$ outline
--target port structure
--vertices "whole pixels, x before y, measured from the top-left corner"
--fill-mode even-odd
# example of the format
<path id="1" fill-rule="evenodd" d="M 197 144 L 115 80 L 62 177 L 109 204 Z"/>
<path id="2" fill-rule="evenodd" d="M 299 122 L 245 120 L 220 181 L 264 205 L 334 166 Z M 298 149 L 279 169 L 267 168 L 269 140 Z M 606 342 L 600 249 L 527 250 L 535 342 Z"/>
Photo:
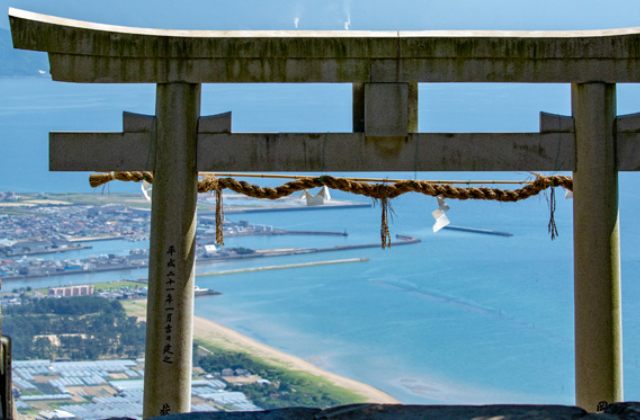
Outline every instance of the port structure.
<path id="1" fill-rule="evenodd" d="M 123 133 L 50 133 L 50 169 L 56 171 L 155 171 L 152 214 L 144 408 L 144 417 L 189 411 L 193 298 L 195 212 L 197 172 L 205 171 L 573 171 L 574 182 L 574 260 L 576 404 L 594 412 L 600 403 L 623 400 L 621 307 L 618 212 L 618 171 L 640 170 L 640 115 L 617 116 L 616 107 L 616 83 L 640 83 L 640 28 L 581 31 L 451 31 L 393 32 L 339 31 L 181 31 L 129 28 L 78 21 L 9 9 L 14 48 L 48 52 L 52 80 L 85 83 L 156 83 L 156 115 L 147 117 L 125 113 Z M 541 114 L 539 133 L 421 133 L 417 131 L 418 82 L 571 83 L 572 116 Z M 353 131 L 349 133 L 232 133 L 230 114 L 209 117 L 199 115 L 201 83 L 245 83 L 351 83 L 353 87 Z"/>

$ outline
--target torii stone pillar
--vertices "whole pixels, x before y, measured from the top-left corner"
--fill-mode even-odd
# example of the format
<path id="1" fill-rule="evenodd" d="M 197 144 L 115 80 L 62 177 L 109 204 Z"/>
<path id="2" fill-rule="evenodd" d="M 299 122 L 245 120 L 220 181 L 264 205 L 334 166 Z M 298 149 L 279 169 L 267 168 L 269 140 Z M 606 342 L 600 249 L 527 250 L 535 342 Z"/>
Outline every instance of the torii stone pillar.
<path id="1" fill-rule="evenodd" d="M 601 402 L 608 403 L 622 401 L 623 393 L 620 268 L 618 211 L 618 179 L 616 155 L 616 93 L 614 84 L 600 83 L 572 84 L 572 105 L 575 128 L 576 165 L 574 171 L 574 270 L 576 399 L 576 404 L 593 412 Z"/>
<path id="2" fill-rule="evenodd" d="M 156 111 L 155 163 L 152 203 L 145 364 L 144 387 L 144 418 L 190 411 L 192 355 L 193 303 L 194 293 L 197 180 L 196 156 L 197 150 L 197 129 L 200 110 L 200 85 L 185 83 L 157 84 Z"/>
<path id="3" fill-rule="evenodd" d="M 418 132 L 418 105 L 419 103 L 418 82 L 402 83 L 406 88 L 406 97 L 401 97 L 404 95 L 394 95 L 399 103 L 400 106 L 391 106 L 391 104 L 369 98 L 368 102 L 365 94 L 367 85 L 373 85 L 366 83 L 352 83 L 352 122 L 353 132 L 360 133 L 366 131 L 365 122 L 366 104 L 380 104 L 385 106 L 386 113 L 379 115 L 378 118 L 386 119 L 389 118 L 388 114 L 395 114 L 399 112 L 405 113 L 406 117 L 406 121 L 403 125 L 409 133 L 414 133 Z M 376 84 L 378 88 L 382 87 L 386 84 Z"/>

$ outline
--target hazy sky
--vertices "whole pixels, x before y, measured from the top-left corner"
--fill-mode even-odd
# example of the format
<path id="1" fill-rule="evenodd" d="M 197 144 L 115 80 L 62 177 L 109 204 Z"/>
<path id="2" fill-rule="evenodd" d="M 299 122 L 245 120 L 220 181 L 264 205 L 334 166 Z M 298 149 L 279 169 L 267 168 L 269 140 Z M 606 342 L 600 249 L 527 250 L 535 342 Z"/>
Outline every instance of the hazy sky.
<path id="1" fill-rule="evenodd" d="M 73 18 L 126 25 L 152 27 L 235 29 L 293 28 L 316 29 L 342 28 L 348 26 L 352 29 L 555 29 L 600 28 L 640 26 L 640 0 L 149 0 L 0 0 L 0 9 L 6 10 L 10 6 Z M 7 18 L 0 20 L 0 26 L 7 27 Z"/>

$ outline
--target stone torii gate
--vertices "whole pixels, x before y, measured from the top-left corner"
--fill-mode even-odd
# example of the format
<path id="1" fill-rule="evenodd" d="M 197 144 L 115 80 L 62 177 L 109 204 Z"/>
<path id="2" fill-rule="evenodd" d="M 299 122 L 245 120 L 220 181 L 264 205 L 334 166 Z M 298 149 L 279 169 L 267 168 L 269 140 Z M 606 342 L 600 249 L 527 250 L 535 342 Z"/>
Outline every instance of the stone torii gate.
<path id="1" fill-rule="evenodd" d="M 151 226 L 144 408 L 144 417 L 190 410 L 190 393 L 197 171 L 573 171 L 574 181 L 574 253 L 576 396 L 578 406 L 594 411 L 599 403 L 623 400 L 617 171 L 640 171 L 640 116 L 616 116 L 616 83 L 640 83 L 640 29 L 560 32 L 452 31 L 398 32 L 324 31 L 185 31 L 130 28 L 77 21 L 9 9 L 14 47 L 48 52 L 53 80 L 86 83 L 157 83 L 156 114 L 152 117 L 124 113 L 123 133 L 50 133 L 50 169 L 56 171 L 155 171 Z M 572 117 L 541 114 L 540 133 L 417 133 L 417 82 L 493 82 L 572 83 Z M 201 83 L 267 83 L 351 83 L 353 87 L 353 133 L 294 134 L 232 134 L 229 114 L 202 118 L 199 111 Z"/>

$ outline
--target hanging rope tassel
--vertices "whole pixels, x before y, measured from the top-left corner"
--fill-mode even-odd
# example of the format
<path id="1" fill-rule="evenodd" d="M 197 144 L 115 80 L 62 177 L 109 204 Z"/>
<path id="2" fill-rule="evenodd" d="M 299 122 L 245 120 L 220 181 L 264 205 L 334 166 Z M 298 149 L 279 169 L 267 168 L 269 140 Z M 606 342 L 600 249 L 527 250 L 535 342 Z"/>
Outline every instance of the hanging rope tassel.
<path id="1" fill-rule="evenodd" d="M 388 225 L 389 202 L 389 198 L 384 197 L 380 199 L 381 211 L 381 225 L 380 229 L 381 239 L 381 249 L 391 248 L 391 237 Z"/>
<path id="2" fill-rule="evenodd" d="M 216 202 L 215 214 L 216 244 L 219 245 L 224 245 L 223 225 L 224 221 L 223 198 L 223 193 L 222 188 L 218 185 L 215 190 Z"/>
<path id="3" fill-rule="evenodd" d="M 555 188 L 551 186 L 548 199 L 549 209 L 550 215 L 549 216 L 548 231 L 552 240 L 555 240 L 559 235 L 555 219 L 556 203 Z"/>

